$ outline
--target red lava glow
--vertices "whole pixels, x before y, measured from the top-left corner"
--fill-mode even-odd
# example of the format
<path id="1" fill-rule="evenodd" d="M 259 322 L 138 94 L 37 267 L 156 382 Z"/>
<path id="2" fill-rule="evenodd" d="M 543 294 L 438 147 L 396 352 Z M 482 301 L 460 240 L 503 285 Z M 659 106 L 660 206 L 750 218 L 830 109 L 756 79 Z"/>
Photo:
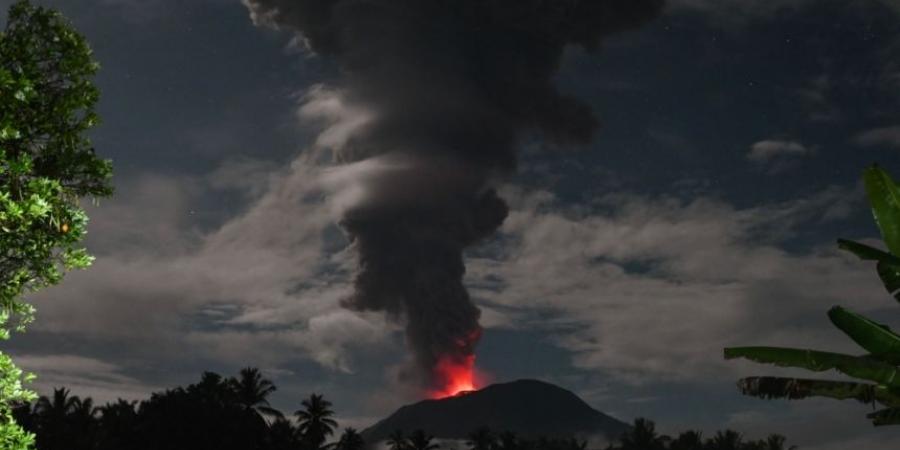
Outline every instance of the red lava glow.
<path id="1" fill-rule="evenodd" d="M 434 370 L 437 379 L 442 381 L 443 387 L 433 390 L 428 393 L 429 398 L 438 399 L 460 395 L 476 390 L 474 365 L 475 359 L 474 354 L 463 358 L 442 357 L 438 362 Z"/>

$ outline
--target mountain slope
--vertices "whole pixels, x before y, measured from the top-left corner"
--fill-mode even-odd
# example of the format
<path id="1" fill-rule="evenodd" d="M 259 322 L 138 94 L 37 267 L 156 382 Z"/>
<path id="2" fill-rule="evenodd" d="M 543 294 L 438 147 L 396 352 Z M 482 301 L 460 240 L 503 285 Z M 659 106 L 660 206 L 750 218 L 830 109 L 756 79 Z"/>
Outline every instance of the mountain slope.
<path id="1" fill-rule="evenodd" d="M 525 437 L 561 437 L 602 435 L 608 438 L 615 438 L 630 427 L 626 424 L 594 409 L 573 393 L 557 386 L 537 380 L 520 380 L 512 382 L 492 385 L 478 391 L 438 400 L 427 400 L 402 407 L 390 416 L 363 431 L 363 435 L 369 443 L 385 439 L 394 430 L 402 430 L 407 433 L 417 429 L 422 429 L 438 438 L 453 439 L 465 439 L 470 432 L 481 426 L 486 426 L 495 431 L 511 431 Z"/>

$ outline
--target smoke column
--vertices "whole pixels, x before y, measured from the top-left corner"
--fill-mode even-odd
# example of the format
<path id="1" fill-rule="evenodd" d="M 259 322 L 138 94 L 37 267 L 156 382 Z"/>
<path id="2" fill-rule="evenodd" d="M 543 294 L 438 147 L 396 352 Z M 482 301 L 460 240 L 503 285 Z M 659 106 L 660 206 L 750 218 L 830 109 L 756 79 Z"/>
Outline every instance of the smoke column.
<path id="1" fill-rule="evenodd" d="M 368 176 L 360 182 L 366 195 L 346 209 L 342 223 L 358 249 L 359 267 L 353 296 L 346 301 L 347 308 L 382 311 L 405 320 L 407 341 L 416 363 L 414 374 L 431 392 L 441 392 L 456 382 L 459 371 L 471 371 L 480 334 L 479 309 L 472 303 L 463 283 L 463 250 L 494 233 L 507 216 L 507 207 L 491 185 L 515 170 L 517 141 L 524 135 L 539 133 L 546 141 L 564 146 L 589 143 L 598 123 L 587 105 L 557 91 L 552 80 L 567 44 L 594 49 L 605 36 L 636 27 L 658 15 L 665 0 L 244 0 L 256 24 L 294 32 L 311 52 L 336 62 L 342 73 L 333 85 L 342 102 L 367 113 L 367 120 L 358 124 L 335 152 L 339 163 L 375 161 L 389 168 L 379 176 Z"/>

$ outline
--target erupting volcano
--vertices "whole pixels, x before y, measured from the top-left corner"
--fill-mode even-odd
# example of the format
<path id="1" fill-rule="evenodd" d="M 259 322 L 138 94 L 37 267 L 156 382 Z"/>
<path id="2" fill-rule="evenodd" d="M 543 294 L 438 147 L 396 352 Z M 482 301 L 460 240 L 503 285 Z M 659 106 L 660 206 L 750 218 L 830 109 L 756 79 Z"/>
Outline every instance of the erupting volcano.
<path id="1" fill-rule="evenodd" d="M 331 150 L 348 186 L 331 197 L 343 216 L 340 223 L 349 236 L 360 260 L 353 293 L 343 305 L 354 310 L 381 311 L 404 323 L 413 364 L 402 375 L 413 380 L 430 396 L 451 395 L 474 388 L 474 349 L 480 335 L 479 314 L 463 283 L 465 250 L 492 236 L 507 217 L 507 207 L 494 188 L 515 171 L 520 142 L 540 136 L 548 147 L 589 144 L 598 123 L 587 104 L 558 91 L 553 81 L 567 46 L 574 45 L 593 50 L 608 35 L 638 26 L 659 14 L 664 0 L 244 0 L 255 23 L 293 31 L 311 54 L 323 56 L 338 65 L 340 76 L 331 87 L 316 86 L 305 96 L 304 113 L 327 123 L 316 143 L 320 149 Z"/>
<path id="2" fill-rule="evenodd" d="M 474 365 L 475 357 L 471 355 L 460 360 L 456 360 L 450 357 L 440 358 L 434 369 L 435 373 L 433 378 L 443 387 L 437 390 L 430 391 L 428 397 L 434 399 L 444 398 L 462 394 L 476 390 Z"/>

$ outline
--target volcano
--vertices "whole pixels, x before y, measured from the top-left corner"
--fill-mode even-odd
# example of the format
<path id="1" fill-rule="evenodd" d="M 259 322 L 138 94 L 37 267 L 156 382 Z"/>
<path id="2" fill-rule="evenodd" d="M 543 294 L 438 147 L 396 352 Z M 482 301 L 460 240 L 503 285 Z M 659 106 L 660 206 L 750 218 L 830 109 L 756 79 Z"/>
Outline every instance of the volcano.
<path id="1" fill-rule="evenodd" d="M 451 397 L 423 401 L 402 407 L 393 414 L 361 432 L 367 442 L 377 442 L 385 439 L 397 429 L 408 433 L 420 428 L 439 439 L 465 439 L 473 430 L 485 426 L 496 432 L 511 431 L 522 437 L 535 438 L 539 437 L 558 438 L 578 437 L 583 438 L 602 436 L 607 439 L 617 438 L 630 427 L 625 423 L 594 409 L 572 392 L 552 384 L 536 380 L 520 380 L 512 382 L 491 385 L 480 390 L 461 393 Z"/>

